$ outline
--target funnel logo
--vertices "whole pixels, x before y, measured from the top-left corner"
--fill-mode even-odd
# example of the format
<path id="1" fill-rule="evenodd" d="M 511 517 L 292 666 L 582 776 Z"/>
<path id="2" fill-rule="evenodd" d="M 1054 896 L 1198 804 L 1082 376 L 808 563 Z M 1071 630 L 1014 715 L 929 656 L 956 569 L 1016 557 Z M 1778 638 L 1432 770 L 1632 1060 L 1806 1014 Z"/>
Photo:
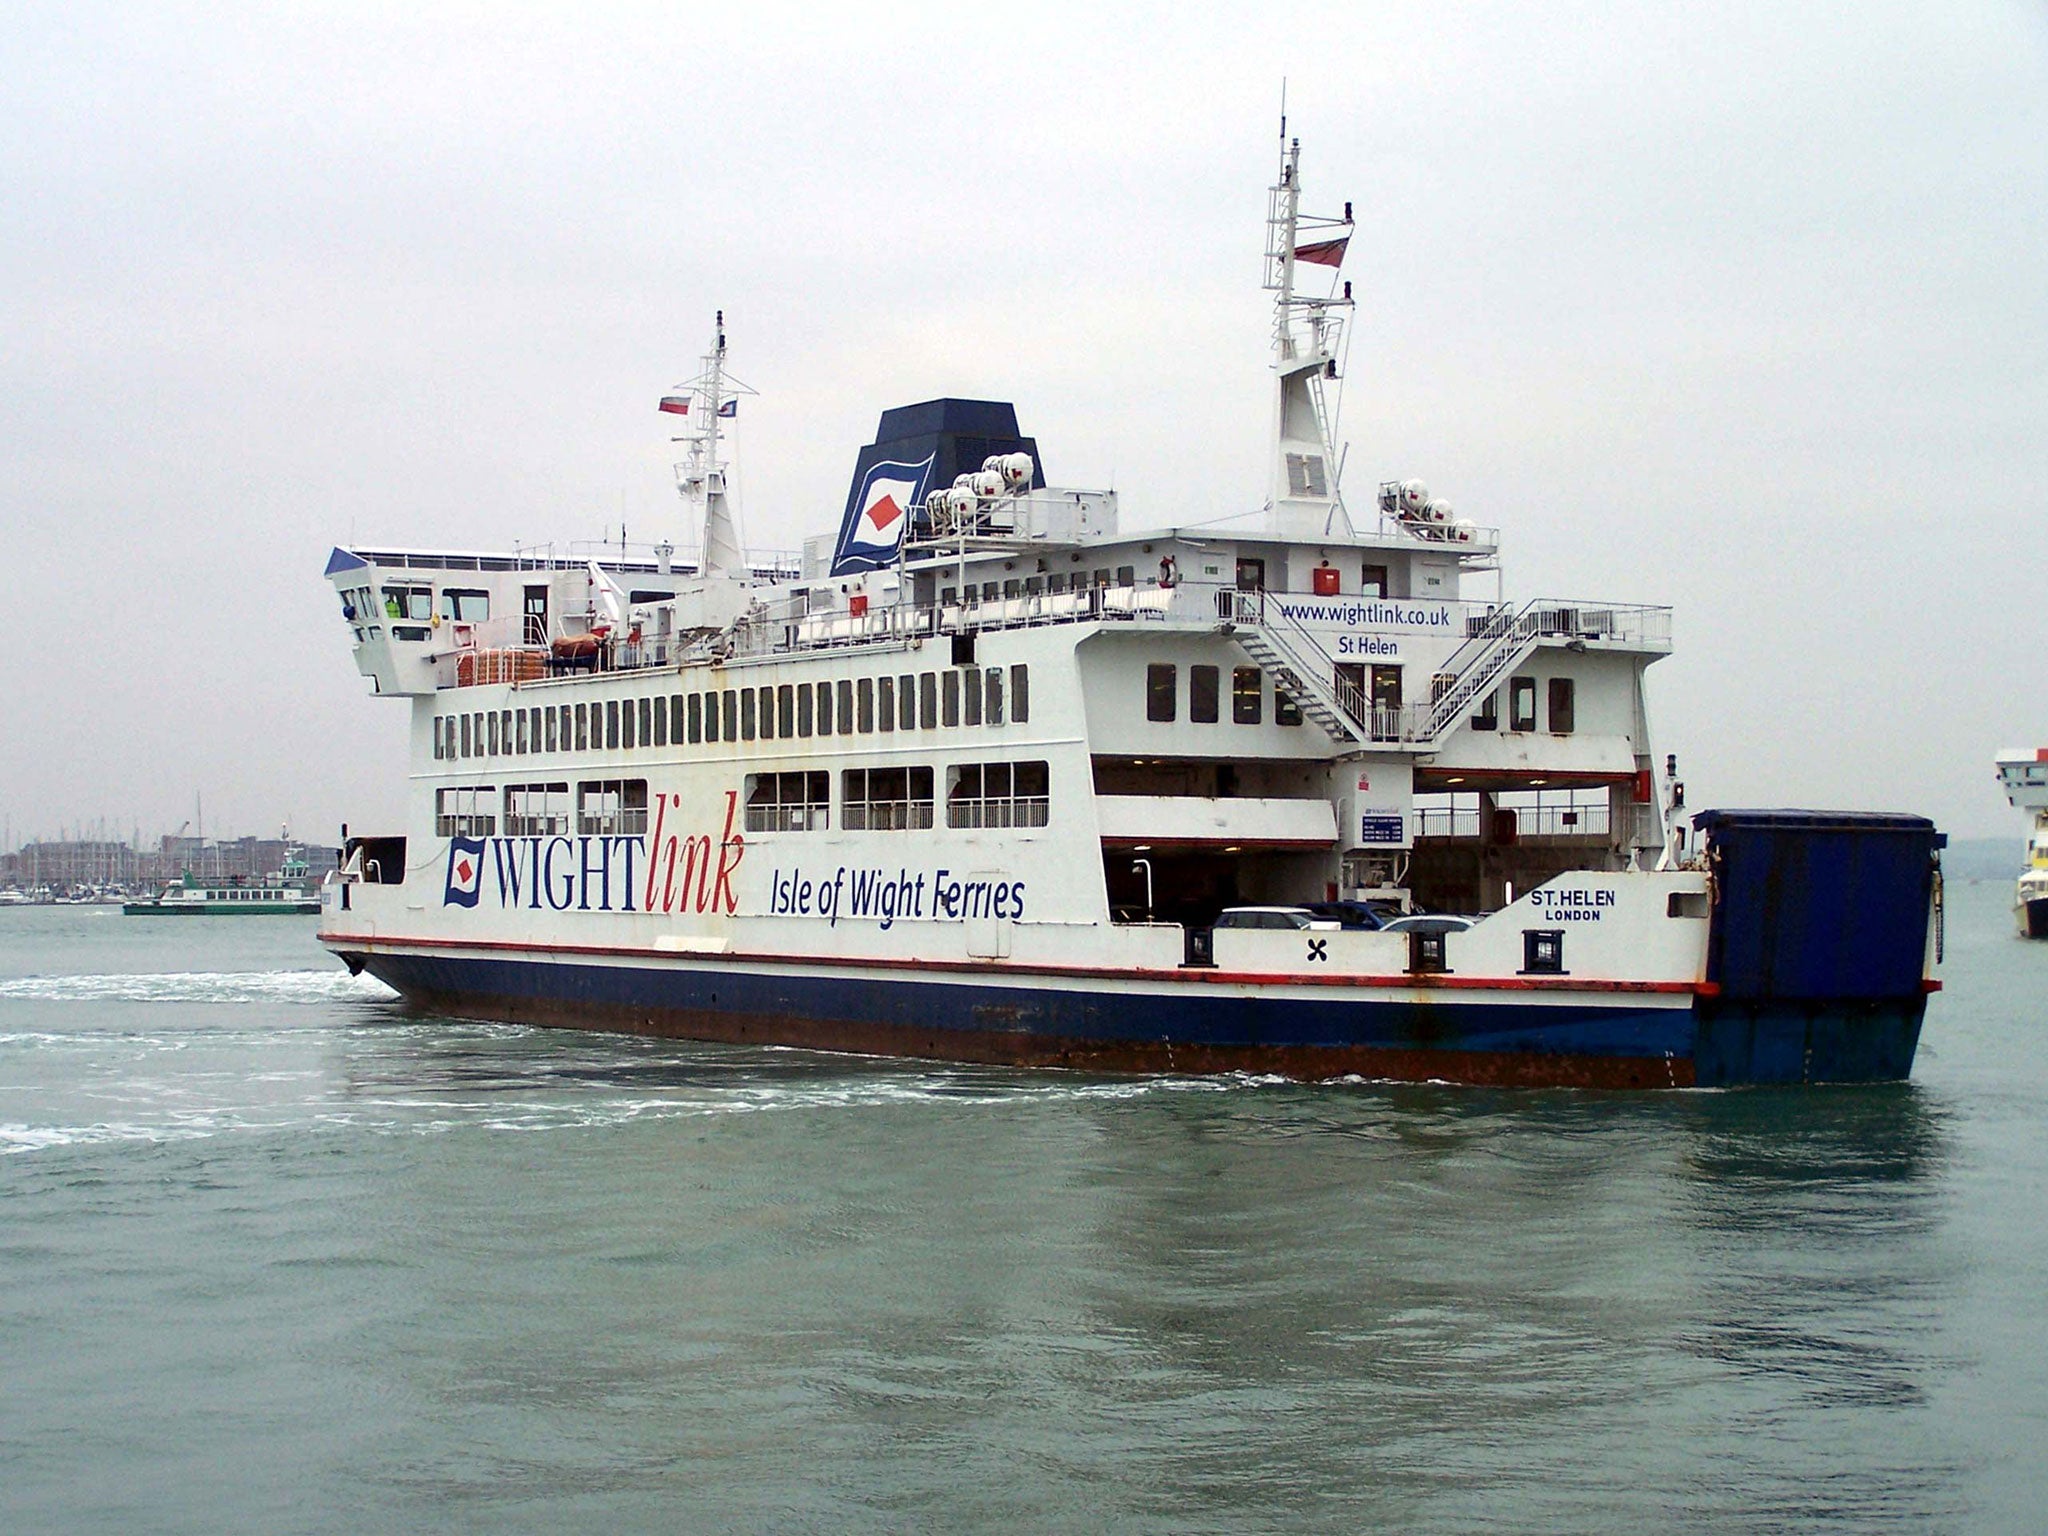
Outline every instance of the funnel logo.
<path id="1" fill-rule="evenodd" d="M 484 863 L 485 842 L 456 836 L 451 839 L 443 906 L 452 905 L 472 908 L 477 906 Z"/>
<path id="2" fill-rule="evenodd" d="M 856 542 L 877 546 L 885 545 L 893 539 L 900 539 L 901 530 L 889 531 L 905 511 L 897 498 L 911 499 L 915 488 L 908 482 L 893 480 L 878 480 L 870 489 L 868 502 L 863 510 Z"/>
<path id="3" fill-rule="evenodd" d="M 850 499 L 832 569 L 834 575 L 886 565 L 896 558 L 914 507 L 922 500 L 935 455 L 913 465 L 889 460 L 873 465 L 860 479 Z"/>

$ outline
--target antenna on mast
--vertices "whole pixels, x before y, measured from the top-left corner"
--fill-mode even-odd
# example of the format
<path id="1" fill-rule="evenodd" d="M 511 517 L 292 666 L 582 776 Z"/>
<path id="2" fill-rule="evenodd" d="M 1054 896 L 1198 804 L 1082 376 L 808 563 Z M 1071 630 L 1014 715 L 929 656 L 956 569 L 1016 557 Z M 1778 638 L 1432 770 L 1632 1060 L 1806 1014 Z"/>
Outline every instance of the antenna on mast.
<path id="1" fill-rule="evenodd" d="M 695 428 L 674 440 L 687 446 L 687 459 L 675 467 L 679 492 L 687 502 L 701 502 L 703 508 L 702 561 L 699 574 L 707 578 L 745 579 L 749 573 L 727 494 L 727 468 L 719 453 L 722 419 L 737 418 L 738 396 L 757 392 L 724 372 L 727 338 L 722 308 L 715 312 L 714 341 L 698 376 L 663 398 L 662 409 L 673 414 L 698 416 Z"/>
<path id="2" fill-rule="evenodd" d="M 737 417 L 739 396 L 758 393 L 724 371 L 727 337 L 723 309 L 715 311 L 714 338 L 697 378 L 679 385 L 661 399 L 661 411 L 696 419 L 689 430 L 671 440 L 686 446 L 686 459 L 674 465 L 678 491 L 686 503 L 702 503 L 701 559 L 695 578 L 676 590 L 673 612 L 677 629 L 687 633 L 724 630 L 745 611 L 751 574 L 728 495 L 728 469 L 719 451 L 723 420 Z M 665 544 L 657 546 L 657 559 L 666 566 L 673 549 Z"/>
<path id="3" fill-rule="evenodd" d="M 1273 338 L 1276 387 L 1269 512 L 1275 531 L 1294 537 L 1352 536 L 1335 469 L 1342 463 L 1334 448 L 1334 409 L 1325 392 L 1326 383 L 1337 379 L 1344 324 L 1353 304 L 1349 282 L 1334 288 L 1334 271 L 1341 266 L 1354 225 L 1350 202 L 1339 219 L 1300 213 L 1300 140 L 1287 137 L 1283 80 L 1281 164 L 1278 180 L 1270 190 L 1265 287 L 1276 295 Z M 1320 296 L 1297 293 L 1297 269 L 1303 264 L 1332 268 L 1333 292 Z"/>

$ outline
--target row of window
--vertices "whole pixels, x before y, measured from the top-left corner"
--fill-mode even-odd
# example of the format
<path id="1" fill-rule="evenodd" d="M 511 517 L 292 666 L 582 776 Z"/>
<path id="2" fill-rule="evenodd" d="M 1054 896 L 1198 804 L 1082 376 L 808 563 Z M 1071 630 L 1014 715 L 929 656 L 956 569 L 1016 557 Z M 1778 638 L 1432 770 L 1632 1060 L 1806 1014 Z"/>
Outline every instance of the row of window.
<path id="1" fill-rule="evenodd" d="M 946 769 L 946 826 L 958 829 L 1041 827 L 1049 823 L 1049 768 L 1044 761 L 955 764 Z M 933 827 L 936 801 L 934 768 L 917 766 L 841 770 L 842 827 L 851 831 L 927 830 Z M 826 831 L 831 825 L 830 776 L 823 770 L 752 774 L 745 781 L 745 826 L 750 831 Z"/>
<path id="2" fill-rule="evenodd" d="M 1554 677 L 1547 680 L 1547 728 L 1553 734 L 1568 734 L 1575 730 L 1575 680 L 1567 677 Z M 1527 676 L 1514 676 L 1509 679 L 1509 732 L 1534 732 L 1537 728 L 1537 679 Z M 1487 696 L 1471 720 L 1472 729 L 1480 731 L 1499 730 L 1499 689 Z"/>
<path id="3" fill-rule="evenodd" d="M 435 591 L 428 585 L 386 585 L 381 588 L 382 598 L 381 612 L 384 618 L 430 624 L 435 615 Z M 489 618 L 489 591 L 478 589 L 443 588 L 440 593 L 440 617 L 446 621 L 481 622 Z M 376 617 L 380 611 L 371 589 L 367 586 L 343 591 L 344 616 L 353 622 Z"/>
<path id="4" fill-rule="evenodd" d="M 586 703 L 530 706 L 435 717 L 434 759 L 447 761 L 558 751 L 624 750 L 675 745 L 803 738 L 1029 722 L 1028 667 L 1019 663 L 1008 668 L 956 668 L 941 672 L 752 687 Z"/>
<path id="5" fill-rule="evenodd" d="M 497 836 L 501 812 L 505 836 L 514 837 L 641 835 L 648 831 L 648 785 L 645 779 L 605 779 L 572 783 L 567 781 L 444 787 L 436 791 L 436 836 L 480 838 Z M 963 829 L 1047 826 L 1049 816 L 1049 769 L 1045 761 L 958 764 L 946 769 L 946 826 Z M 935 769 L 921 766 L 849 769 L 840 772 L 842 825 L 847 831 L 928 830 L 935 824 Z M 830 773 L 809 770 L 747 775 L 745 782 L 745 826 L 748 831 L 817 831 L 831 828 Z"/>
<path id="6" fill-rule="evenodd" d="M 1216 723 L 1220 718 L 1222 669 L 1214 665 L 1199 664 L 1189 666 L 1188 719 L 1195 723 Z M 1234 723 L 1256 725 L 1262 722 L 1265 690 L 1262 670 L 1254 665 L 1231 668 L 1231 717 Z M 1178 666 L 1170 663 L 1147 666 L 1147 720 L 1170 723 L 1178 718 L 1179 697 Z M 1274 723 L 1291 727 L 1303 723 L 1300 708 L 1286 692 L 1276 687 L 1273 692 L 1274 704 Z"/>
<path id="7" fill-rule="evenodd" d="M 1200 664 L 1188 667 L 1187 718 L 1194 723 L 1217 723 L 1221 713 L 1222 668 Z M 1242 666 L 1230 669 L 1230 717 L 1235 724 L 1260 724 L 1263 716 L 1264 684 L 1260 667 Z M 1178 718 L 1180 695 L 1178 665 L 1164 662 L 1147 666 L 1147 721 L 1170 723 Z M 1537 728 L 1538 678 L 1516 675 L 1507 683 L 1509 732 L 1534 732 Z M 1555 676 L 1547 680 L 1547 729 L 1556 735 L 1575 731 L 1575 679 Z M 1499 689 L 1487 696 L 1470 720 L 1474 731 L 1499 731 Z M 1390 672 L 1396 675 L 1385 687 L 1376 674 L 1371 696 L 1376 705 L 1399 707 L 1398 668 L 1373 668 L 1374 673 Z M 1274 688 L 1274 723 L 1289 726 L 1301 724 L 1301 711 L 1284 690 Z"/>
<path id="8" fill-rule="evenodd" d="M 497 835 L 499 807 L 503 809 L 506 836 L 621 835 L 645 834 L 648 823 L 648 787 L 644 779 L 578 782 L 572 799 L 569 782 L 506 785 L 501 792 L 496 786 L 454 786 L 436 790 L 436 836 L 481 838 Z"/>
<path id="9" fill-rule="evenodd" d="M 1136 583 L 1136 567 L 1124 566 L 1115 569 L 1113 580 L 1111 570 L 1103 567 L 1092 572 L 1077 570 L 1067 574 L 1058 572 L 982 583 L 967 583 L 964 589 L 968 601 L 993 601 L 1069 591 L 1084 592 L 1090 588 L 1133 587 Z M 953 606 L 962 589 L 946 585 L 939 590 L 942 605 Z"/>
<path id="10" fill-rule="evenodd" d="M 968 585 L 964 588 L 968 601 L 1005 599 L 1109 587 L 1133 588 L 1137 581 L 1136 567 L 1127 566 L 1050 573 Z M 1265 559 L 1246 557 L 1236 560 L 1234 583 L 1241 590 L 1253 591 L 1265 589 Z M 1361 566 L 1361 594 L 1385 597 L 1391 584 L 1388 564 L 1367 562 Z M 942 603 L 952 605 L 960 588 L 946 587 L 939 592 Z M 1323 569 L 1334 577 L 1334 569 L 1325 562 Z"/>

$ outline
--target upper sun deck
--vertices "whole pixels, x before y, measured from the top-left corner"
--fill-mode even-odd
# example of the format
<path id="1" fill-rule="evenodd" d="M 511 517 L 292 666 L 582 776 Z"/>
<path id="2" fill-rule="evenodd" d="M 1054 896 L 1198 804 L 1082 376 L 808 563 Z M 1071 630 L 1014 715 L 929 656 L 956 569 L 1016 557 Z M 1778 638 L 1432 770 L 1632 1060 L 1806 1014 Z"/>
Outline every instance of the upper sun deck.
<path id="1" fill-rule="evenodd" d="M 963 513 L 922 516 L 903 542 L 903 562 L 912 565 L 969 554 L 1030 552 L 1062 548 L 1081 549 L 1119 541 L 1175 539 L 1256 539 L 1266 542 L 1379 550 L 1390 553 L 1420 551 L 1449 555 L 1469 566 L 1489 566 L 1499 554 L 1500 530 L 1455 517 L 1449 504 L 1429 498 L 1417 482 L 1382 487 L 1376 521 L 1360 530 L 1346 518 L 1317 537 L 1288 536 L 1249 526 L 1254 513 L 1198 525 L 1168 525 L 1125 531 L 1120 529 L 1117 491 L 1042 488 L 982 503 Z M 805 574 L 820 574 L 829 566 L 830 539 L 818 539 L 806 549 Z M 1404 495 L 1409 486 L 1420 495 Z"/>
<path id="2" fill-rule="evenodd" d="M 649 575 L 670 579 L 696 575 L 697 563 L 687 557 L 678 563 L 674 546 L 666 544 L 625 544 L 592 540 L 518 547 L 509 552 L 448 550 L 394 546 L 333 549 L 324 573 L 331 579 L 367 565 L 385 571 L 529 573 L 533 572 L 586 571 L 592 563 L 614 575 Z M 763 581 L 788 580 L 800 574 L 800 557 L 791 551 L 755 552 L 752 567 L 755 579 Z"/>
<path id="3" fill-rule="evenodd" d="M 508 668 L 464 664 L 478 651 L 532 651 L 535 657 L 508 670 L 520 676 L 681 665 L 694 658 L 720 661 L 980 630 L 1068 623 L 1135 623 L 1212 628 L 1221 623 L 1432 631 L 1461 638 L 1476 634 L 1504 605 L 1456 597 L 1455 571 L 1490 561 L 1498 531 L 1464 528 L 1469 537 L 1453 543 L 1451 525 L 1414 525 L 1389 518 L 1370 532 L 1309 542 L 1254 528 L 1234 532 L 1211 524 L 1115 535 L 1112 493 L 1042 491 L 1016 501 L 1057 509 L 1059 538 L 1021 504 L 1002 517 L 907 547 L 900 567 L 833 579 L 811 559 L 756 555 L 736 624 L 714 636 L 680 627 L 669 608 L 679 592 L 701 582 L 694 563 L 661 546 L 570 545 L 491 552 L 369 546 L 334 550 L 325 572 L 340 593 L 358 648 L 431 665 L 431 680 L 364 667 L 385 692 L 413 692 L 497 680 Z M 1669 649 L 1669 610 L 1633 604 L 1558 601 L 1540 628 L 1595 643 Z M 1098 517 L 1095 536 L 1076 524 Z"/>
<path id="4" fill-rule="evenodd" d="M 328 565 L 354 636 L 357 664 L 383 694 L 422 695 L 479 685 L 529 685 L 697 665 L 737 666 L 915 645 L 941 637 L 1059 626 L 1233 640 L 1337 738 L 1423 751 L 1442 740 L 1485 686 L 1539 648 L 1660 655 L 1671 649 L 1670 610 L 1653 605 L 1548 599 L 1514 605 L 1455 596 L 1460 554 L 1403 530 L 1312 542 L 1255 530 L 1225 537 L 1209 527 L 1054 542 L 981 529 L 926 557 L 841 578 L 799 576 L 760 560 L 755 581 L 732 584 L 735 619 L 715 628 L 691 627 L 679 617 L 707 582 L 685 562 L 637 559 L 613 546 L 605 563 L 554 555 L 338 549 Z M 1384 661 L 1397 648 L 1428 681 L 1427 696 L 1386 708 L 1361 657 Z"/>

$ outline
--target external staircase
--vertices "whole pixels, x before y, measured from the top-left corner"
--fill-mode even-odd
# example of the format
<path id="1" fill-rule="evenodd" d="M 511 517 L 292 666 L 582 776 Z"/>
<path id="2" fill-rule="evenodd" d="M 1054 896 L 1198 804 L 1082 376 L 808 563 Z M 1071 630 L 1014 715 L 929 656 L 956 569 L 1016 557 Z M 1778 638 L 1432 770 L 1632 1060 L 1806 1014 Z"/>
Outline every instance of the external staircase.
<path id="1" fill-rule="evenodd" d="M 1258 591 L 1226 591 L 1226 628 L 1247 655 L 1274 674 L 1277 685 L 1339 744 L 1384 745 L 1399 751 L 1435 751 L 1473 705 L 1533 652 L 1545 634 L 1552 632 L 1561 609 L 1555 602 L 1536 600 L 1515 611 L 1504 608 L 1487 617 L 1435 675 L 1430 701 L 1398 708 L 1376 708 L 1360 689 L 1339 679 L 1336 659 L 1315 635 Z"/>
<path id="2" fill-rule="evenodd" d="M 1241 648 L 1273 676 L 1275 685 L 1338 743 L 1364 742 L 1369 734 L 1358 718 L 1368 712 L 1356 689 L 1345 687 L 1341 696 L 1335 666 L 1326 648 L 1298 623 L 1262 601 L 1264 593 L 1226 590 L 1223 594 L 1232 611 L 1226 625 Z"/>
<path id="3" fill-rule="evenodd" d="M 1472 706 L 1535 650 L 1545 629 L 1543 615 L 1558 612 L 1557 605 L 1532 602 L 1518 611 L 1497 609 L 1444 665 L 1432 689 L 1433 699 L 1422 710 L 1412 734 L 1423 750 L 1434 750 Z"/>

